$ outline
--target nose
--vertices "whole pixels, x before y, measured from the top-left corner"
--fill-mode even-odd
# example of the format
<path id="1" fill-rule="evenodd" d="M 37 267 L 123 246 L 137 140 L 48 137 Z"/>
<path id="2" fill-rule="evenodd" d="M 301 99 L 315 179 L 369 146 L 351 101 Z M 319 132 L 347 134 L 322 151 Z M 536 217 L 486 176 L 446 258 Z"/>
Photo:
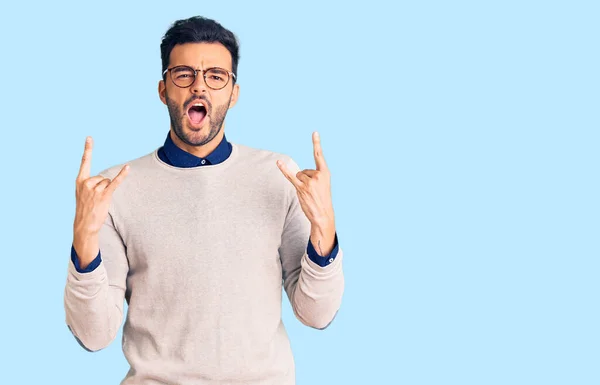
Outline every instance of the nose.
<path id="1" fill-rule="evenodd" d="M 190 87 L 192 92 L 196 94 L 200 93 L 204 93 L 207 91 L 207 87 L 202 72 L 198 71 L 198 72 L 193 84 Z"/>

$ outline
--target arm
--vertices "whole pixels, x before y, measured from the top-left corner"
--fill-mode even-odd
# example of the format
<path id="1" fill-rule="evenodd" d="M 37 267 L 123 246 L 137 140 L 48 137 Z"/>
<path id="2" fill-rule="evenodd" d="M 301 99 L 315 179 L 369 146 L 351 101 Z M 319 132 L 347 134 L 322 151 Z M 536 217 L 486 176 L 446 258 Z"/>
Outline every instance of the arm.
<path id="1" fill-rule="evenodd" d="M 292 306 L 295 315 L 302 323 L 313 328 L 322 329 L 329 325 L 340 307 L 344 288 L 344 277 L 342 268 L 343 252 L 337 243 L 337 254 L 333 260 L 323 267 L 312 261 L 307 252 L 307 241 L 318 245 L 321 239 L 317 236 L 322 233 L 316 225 L 312 225 L 303 211 L 295 189 L 291 185 L 287 190 L 289 206 L 284 226 L 279 252 L 281 257 L 284 288 Z M 289 167 L 293 170 L 289 175 L 298 170 L 298 166 L 292 160 L 288 160 Z M 323 249 L 323 253 L 332 253 L 331 248 L 335 248 L 331 245 L 324 245 L 328 250 Z"/>
<path id="2" fill-rule="evenodd" d="M 105 175 L 90 177 L 92 150 L 92 139 L 87 137 L 79 173 L 76 180 L 76 210 L 73 231 L 74 236 L 64 294 L 64 304 L 67 325 L 80 344 L 90 351 L 97 351 L 107 346 L 114 340 L 123 317 L 123 306 L 128 266 L 125 246 L 114 225 L 113 216 L 110 212 L 112 194 L 127 174 L 129 168 L 126 164 L 112 180 Z M 99 256 L 102 248 L 104 259 Z"/>
<path id="3" fill-rule="evenodd" d="M 77 270 L 73 261 L 69 261 L 68 273 L 64 296 L 64 304 L 66 315 L 66 322 L 74 336 L 87 350 L 96 351 L 107 347 L 115 338 L 123 318 L 124 299 L 128 269 L 125 247 L 121 238 L 115 229 L 111 215 L 109 213 L 98 235 L 98 243 L 102 251 L 102 259 L 98 266 L 91 271 L 82 273 Z"/>

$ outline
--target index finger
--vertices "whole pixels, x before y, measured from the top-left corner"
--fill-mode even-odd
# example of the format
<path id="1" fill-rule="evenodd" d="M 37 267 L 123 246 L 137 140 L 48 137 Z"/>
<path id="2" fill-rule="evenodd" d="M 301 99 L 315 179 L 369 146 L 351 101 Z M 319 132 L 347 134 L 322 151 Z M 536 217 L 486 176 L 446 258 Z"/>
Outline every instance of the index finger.
<path id="1" fill-rule="evenodd" d="M 86 139 L 85 145 L 79 172 L 78 177 L 79 180 L 83 180 L 89 178 L 91 167 L 92 150 L 93 144 L 92 138 L 88 136 Z"/>
<path id="2" fill-rule="evenodd" d="M 320 140 L 320 136 L 319 136 L 318 132 L 314 132 L 312 137 L 313 143 L 313 152 L 317 171 L 318 170 L 327 170 L 327 165 L 324 158 L 322 151 Z"/>

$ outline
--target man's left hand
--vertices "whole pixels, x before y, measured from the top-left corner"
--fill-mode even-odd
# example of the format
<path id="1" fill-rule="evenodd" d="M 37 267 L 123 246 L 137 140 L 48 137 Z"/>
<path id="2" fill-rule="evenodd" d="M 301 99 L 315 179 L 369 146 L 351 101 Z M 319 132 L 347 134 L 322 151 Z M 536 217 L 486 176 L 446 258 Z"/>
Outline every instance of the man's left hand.
<path id="1" fill-rule="evenodd" d="M 319 134 L 315 131 L 312 136 L 313 144 L 313 150 L 316 167 L 316 169 L 305 169 L 294 174 L 290 172 L 282 161 L 278 160 L 277 165 L 285 177 L 293 184 L 296 189 L 300 204 L 304 213 L 311 223 L 311 234 L 310 238 L 313 245 L 318 252 L 322 256 L 328 255 L 332 250 L 334 246 L 335 236 L 335 223 L 334 214 L 331 196 L 330 173 L 324 158 L 321 147 Z"/>

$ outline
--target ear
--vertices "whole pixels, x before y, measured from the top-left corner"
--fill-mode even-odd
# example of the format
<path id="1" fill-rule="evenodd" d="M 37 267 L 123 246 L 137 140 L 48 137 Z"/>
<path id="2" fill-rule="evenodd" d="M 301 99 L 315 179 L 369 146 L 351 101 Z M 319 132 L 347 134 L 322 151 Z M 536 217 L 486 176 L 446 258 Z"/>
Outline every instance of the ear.
<path id="1" fill-rule="evenodd" d="M 239 84 L 236 83 L 233 88 L 231 99 L 230 103 L 229 108 L 232 108 L 237 102 L 239 95 Z"/>
<path id="2" fill-rule="evenodd" d="M 167 105 L 166 96 L 166 85 L 164 81 L 162 80 L 160 80 L 158 84 L 158 91 L 160 100 L 164 103 L 163 104 Z"/>

